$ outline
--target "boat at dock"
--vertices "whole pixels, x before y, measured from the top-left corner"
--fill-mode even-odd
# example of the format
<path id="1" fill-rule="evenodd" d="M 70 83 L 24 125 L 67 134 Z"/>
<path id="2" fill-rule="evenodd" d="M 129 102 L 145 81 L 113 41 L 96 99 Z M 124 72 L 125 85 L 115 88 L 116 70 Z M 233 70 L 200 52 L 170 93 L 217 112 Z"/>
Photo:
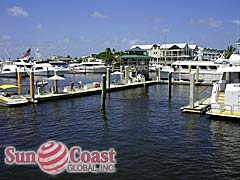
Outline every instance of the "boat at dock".
<path id="1" fill-rule="evenodd" d="M 168 74 L 171 72 L 173 72 L 173 78 L 180 81 L 189 81 L 189 73 L 194 72 L 192 73 L 197 73 L 198 70 L 198 81 L 201 82 L 217 82 L 220 78 L 222 74 L 222 72 L 217 69 L 223 66 L 227 66 L 224 64 L 218 64 L 211 61 L 176 61 L 170 66 L 165 66 L 161 68 L 161 79 L 168 79 Z"/>
<path id="2" fill-rule="evenodd" d="M 104 62 L 100 59 L 92 58 L 87 58 L 89 59 L 85 62 L 83 62 L 78 65 L 74 67 L 73 66 L 73 71 L 77 73 L 106 73 L 107 67 Z"/>
<path id="3" fill-rule="evenodd" d="M 15 65 L 10 63 L 6 63 L 1 65 L 0 77 L 9 78 L 16 78 L 17 76 L 17 72 L 20 71 L 23 78 L 24 77 L 26 76 L 26 72 L 24 70 L 20 69 Z"/>
<path id="4" fill-rule="evenodd" d="M 37 76 L 45 76 L 50 77 L 48 76 L 53 76 L 55 75 L 55 71 L 59 76 L 65 76 L 63 75 L 67 72 L 65 71 L 67 70 L 59 68 L 55 68 L 47 61 L 35 61 L 32 67 L 33 72 L 34 70 L 34 75 Z"/>
<path id="5" fill-rule="evenodd" d="M 220 116 L 227 117 L 240 118 L 240 66 L 230 66 L 228 67 L 220 69 L 224 72 L 223 73 L 219 82 L 214 84 L 212 91 L 211 98 L 211 110 L 210 110 L 206 113 L 213 116 Z"/>
<path id="6" fill-rule="evenodd" d="M 16 90 L 18 87 L 14 85 L 8 84 L 4 85 L 1 85 L 0 88 L 1 93 L 0 96 L 0 105 L 7 106 L 14 106 L 26 104 L 28 103 L 28 101 L 24 96 L 20 95 L 17 94 Z"/>

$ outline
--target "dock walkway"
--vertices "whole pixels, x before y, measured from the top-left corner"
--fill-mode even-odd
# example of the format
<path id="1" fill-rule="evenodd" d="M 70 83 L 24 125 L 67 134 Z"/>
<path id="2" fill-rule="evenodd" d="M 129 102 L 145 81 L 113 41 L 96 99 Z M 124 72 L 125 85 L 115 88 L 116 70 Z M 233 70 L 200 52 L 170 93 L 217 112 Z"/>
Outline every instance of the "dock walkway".
<path id="1" fill-rule="evenodd" d="M 80 97 L 92 95 L 97 94 L 101 94 L 101 92 L 102 90 L 100 86 L 99 88 L 81 89 L 76 88 L 74 91 L 70 91 L 66 93 L 48 93 L 41 95 L 35 95 L 35 102 L 50 101 L 50 100 L 63 99 L 76 97 Z M 119 91 L 119 90 L 135 88 L 143 86 L 148 86 L 160 83 L 157 81 L 148 81 L 146 82 L 139 82 L 128 84 L 119 85 L 113 84 L 110 85 L 110 89 L 107 89 L 107 92 Z M 29 95 L 26 95 L 27 99 L 31 102 L 31 99 Z"/>

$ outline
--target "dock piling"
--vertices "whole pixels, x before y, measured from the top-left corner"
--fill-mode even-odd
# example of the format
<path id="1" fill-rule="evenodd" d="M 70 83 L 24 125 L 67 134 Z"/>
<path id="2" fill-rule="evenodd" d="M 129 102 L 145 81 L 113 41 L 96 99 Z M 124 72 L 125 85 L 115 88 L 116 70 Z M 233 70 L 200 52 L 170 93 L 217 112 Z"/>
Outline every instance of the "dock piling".
<path id="1" fill-rule="evenodd" d="M 195 103 L 194 94 L 195 81 L 194 83 L 195 79 L 195 75 L 196 74 L 192 73 L 190 75 L 189 73 L 190 85 L 190 91 L 189 100 L 189 104 L 190 108 L 192 108 L 193 110 L 194 106 L 194 101 Z"/>
<path id="2" fill-rule="evenodd" d="M 34 93 L 35 95 L 34 88 L 34 73 L 32 70 L 30 73 L 30 93 L 32 102 L 34 102 L 34 97 L 35 99 Z"/>
<path id="3" fill-rule="evenodd" d="M 104 73 L 102 76 L 102 86 L 101 101 L 101 110 L 105 110 L 105 106 L 106 92 L 106 76 Z"/>
<path id="4" fill-rule="evenodd" d="M 161 67 L 158 67 L 158 80 L 160 83 L 161 79 Z"/>
<path id="5" fill-rule="evenodd" d="M 168 77 L 168 89 L 169 95 L 169 99 L 171 99 L 171 93 L 172 79 L 172 72 L 169 72 Z"/>
<path id="6" fill-rule="evenodd" d="M 106 81 L 107 89 L 110 89 L 110 68 L 107 68 L 107 69 L 106 73 L 107 71 L 106 76 L 107 74 Z"/>
<path id="7" fill-rule="evenodd" d="M 196 69 L 196 83 L 199 83 L 199 66 L 197 66 Z"/>
<path id="8" fill-rule="evenodd" d="M 124 78 L 123 74 L 124 70 L 123 66 L 121 64 L 120 68 L 120 72 L 122 73 L 120 76 L 120 80 L 122 84 Z"/>
<path id="9" fill-rule="evenodd" d="M 125 84 L 128 84 L 129 74 L 129 70 L 128 66 L 125 66 Z"/>
<path id="10" fill-rule="evenodd" d="M 21 95 L 22 93 L 22 76 L 20 71 L 17 72 L 18 88 L 18 95 Z"/>

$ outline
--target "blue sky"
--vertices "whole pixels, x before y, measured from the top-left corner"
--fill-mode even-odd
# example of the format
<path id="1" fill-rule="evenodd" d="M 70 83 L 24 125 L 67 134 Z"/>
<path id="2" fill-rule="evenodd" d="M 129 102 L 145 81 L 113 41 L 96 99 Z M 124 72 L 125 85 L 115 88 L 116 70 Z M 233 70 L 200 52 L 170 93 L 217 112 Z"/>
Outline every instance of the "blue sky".
<path id="1" fill-rule="evenodd" d="M 190 0 L 173 0 L 169 1 L 163 0 L 43 0 L 39 1 L 21 0 L 0 0 L 0 20 L 1 24 L 0 33 L 0 58 L 6 58 L 9 56 L 13 58 L 19 57 L 26 49 L 30 47 L 34 49 L 38 48 L 43 56 L 58 55 L 84 56 L 93 53 L 98 53 L 109 47 L 119 50 L 124 50 L 135 44 L 142 44 L 182 42 L 193 43 L 203 47 L 210 47 L 223 49 L 237 40 L 237 24 L 240 24 L 240 12 L 239 14 L 240 0 L 234 0 L 223 1 L 215 0 L 198 0 L 194 1 Z"/>

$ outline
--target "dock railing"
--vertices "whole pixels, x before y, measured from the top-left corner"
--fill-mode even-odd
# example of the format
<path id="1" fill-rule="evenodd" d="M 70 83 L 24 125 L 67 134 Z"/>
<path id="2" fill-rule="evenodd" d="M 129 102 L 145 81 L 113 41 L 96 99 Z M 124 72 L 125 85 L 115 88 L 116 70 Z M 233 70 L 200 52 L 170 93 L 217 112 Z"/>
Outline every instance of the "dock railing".
<path id="1" fill-rule="evenodd" d="M 231 115 L 233 115 L 234 111 L 234 106 L 236 105 L 231 106 L 233 105 L 228 105 L 226 104 L 222 105 L 218 103 L 211 103 L 211 107 L 210 111 L 211 113 L 215 110 L 216 111 L 220 111 L 220 113 L 225 112 L 223 111 L 228 111 L 230 108 Z M 215 108 L 213 110 L 212 106 L 213 107 L 212 105 L 216 105 L 220 107 L 219 109 Z M 227 109 L 226 108 L 226 107 L 231 107 Z"/>

